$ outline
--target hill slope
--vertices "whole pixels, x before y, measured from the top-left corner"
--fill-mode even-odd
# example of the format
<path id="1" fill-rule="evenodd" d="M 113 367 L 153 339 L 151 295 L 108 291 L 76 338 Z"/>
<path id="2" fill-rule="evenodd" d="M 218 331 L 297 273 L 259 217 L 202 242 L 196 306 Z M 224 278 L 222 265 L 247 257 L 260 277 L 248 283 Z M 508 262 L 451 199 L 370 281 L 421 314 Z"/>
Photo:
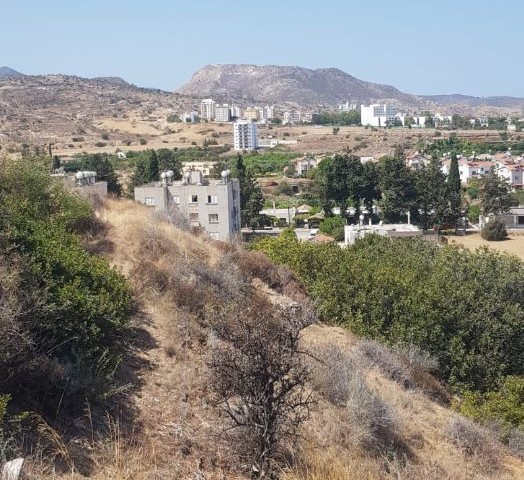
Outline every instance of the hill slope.
<path id="1" fill-rule="evenodd" d="M 392 100 L 409 105 L 416 105 L 422 103 L 417 97 L 403 93 L 391 86 L 362 81 L 336 68 L 318 69 L 313 70 L 295 66 L 278 66 L 270 65 L 264 66 L 228 64 L 224 65 L 208 65 L 197 71 L 188 83 L 176 91 L 181 94 L 245 99 L 271 103 L 294 102 L 300 104 L 334 104 L 348 99 L 352 101 L 365 103 L 381 100 Z"/>
<path id="2" fill-rule="evenodd" d="M 228 444 L 228 436 L 223 430 L 225 421 L 209 401 L 209 372 L 206 361 L 216 339 L 209 326 L 191 311 L 200 297 L 223 298 L 224 288 L 255 289 L 268 297 L 271 303 L 284 304 L 297 294 L 296 286 L 283 271 L 254 254 L 181 231 L 151 215 L 151 210 L 130 201 L 109 200 L 99 216 L 108 228 L 107 242 L 113 245 L 105 254 L 133 283 L 141 303 L 149 339 L 142 353 L 145 367 L 138 368 L 139 390 L 130 400 L 136 409 L 136 427 L 115 424 L 111 441 L 94 442 L 89 451 L 95 463 L 89 477 L 96 479 L 204 478 L 209 479 L 245 479 L 250 477 L 248 468 L 238 462 L 238 452 Z M 314 324 L 305 330 L 302 340 L 305 347 L 324 363 L 313 362 L 314 377 L 310 387 L 318 401 L 291 456 L 283 464 L 282 479 L 336 480 L 423 479 L 429 480 L 512 479 L 522 478 L 524 465 L 490 437 L 488 433 L 457 417 L 446 405 L 446 393 L 436 402 L 427 391 L 439 392 L 438 384 L 426 378 L 425 387 L 408 388 L 394 379 L 401 362 L 383 347 L 357 338 L 342 328 Z M 247 265 L 265 279 L 254 277 L 250 285 L 238 286 L 247 279 L 240 274 Z M 341 385 L 348 395 L 345 401 L 333 402 L 329 393 Z M 380 366 L 369 357 L 371 352 L 388 361 Z M 475 450 L 471 451 L 460 442 L 474 442 Z M 218 282 L 223 286 L 215 291 L 212 282 Z M 60 478 L 82 478 L 69 473 Z M 133 432 L 130 438 L 122 433 L 127 429 Z M 221 284 L 229 278 L 236 280 L 232 283 Z M 268 278 L 277 290 L 267 286 Z M 282 290 L 283 277 L 287 283 Z"/>
<path id="3" fill-rule="evenodd" d="M 18 78 L 23 77 L 25 76 L 21 73 L 11 68 L 6 66 L 2 66 L 1 68 L 0 66 L 0 77 L 9 78 Z"/>

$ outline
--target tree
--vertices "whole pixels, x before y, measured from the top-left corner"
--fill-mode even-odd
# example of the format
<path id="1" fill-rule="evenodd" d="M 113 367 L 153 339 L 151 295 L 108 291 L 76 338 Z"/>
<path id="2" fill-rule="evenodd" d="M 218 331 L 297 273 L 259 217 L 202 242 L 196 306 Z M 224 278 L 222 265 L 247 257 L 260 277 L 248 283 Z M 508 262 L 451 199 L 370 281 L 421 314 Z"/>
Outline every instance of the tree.
<path id="1" fill-rule="evenodd" d="M 221 311 L 216 310 L 211 324 L 218 339 L 207 362 L 211 372 L 211 385 L 215 395 L 215 403 L 229 418 L 232 428 L 239 428 L 243 432 L 242 447 L 252 448 L 253 473 L 260 478 L 265 477 L 272 465 L 278 444 L 283 438 L 294 439 L 301 423 L 308 418 L 311 398 L 305 387 L 310 372 L 301 360 L 302 353 L 299 343 L 302 330 L 314 321 L 314 315 L 309 311 L 304 311 L 299 307 L 286 308 L 273 306 L 267 300 L 255 297 L 248 306 L 233 305 Z"/>
<path id="2" fill-rule="evenodd" d="M 60 168 L 61 166 L 61 162 L 60 158 L 56 155 L 54 155 L 52 161 L 52 172 L 54 172 Z"/>
<path id="3" fill-rule="evenodd" d="M 156 152 L 153 150 L 149 150 L 138 157 L 135 164 L 135 168 L 131 179 L 130 188 L 130 194 L 132 195 L 136 186 L 140 186 L 159 179 L 159 161 Z"/>
<path id="4" fill-rule="evenodd" d="M 108 186 L 108 192 L 118 195 L 121 195 L 122 191 L 122 187 L 118 180 L 118 177 L 109 158 L 105 157 L 101 154 L 95 154 L 84 157 L 81 162 L 81 169 L 96 171 L 98 180 L 107 182 Z"/>
<path id="5" fill-rule="evenodd" d="M 330 213 L 333 205 L 334 204 L 340 207 L 341 214 L 345 216 L 349 200 L 354 205 L 357 210 L 357 217 L 363 195 L 363 186 L 362 182 L 363 172 L 363 167 L 359 158 L 353 155 L 340 155 L 338 154 L 330 158 L 323 160 L 319 165 L 316 177 L 316 190 L 326 213 Z"/>
<path id="6" fill-rule="evenodd" d="M 407 211 L 411 212 L 413 216 L 416 216 L 415 204 L 416 198 L 416 191 L 414 178 L 412 172 L 407 168 L 402 152 L 397 152 L 395 157 L 384 157 L 379 161 L 378 168 L 378 182 L 382 197 L 379 203 L 383 217 L 386 222 L 393 223 L 401 221 L 405 216 Z"/>
<path id="7" fill-rule="evenodd" d="M 515 196 L 511 193 L 511 189 L 508 183 L 502 178 L 498 176 L 496 172 L 492 169 L 479 181 L 480 193 L 480 204 L 483 215 L 506 213 L 513 206 L 518 205 L 518 201 Z"/>
<path id="8" fill-rule="evenodd" d="M 240 199 L 241 221 L 243 226 L 255 227 L 259 216 L 259 213 L 263 206 L 263 196 L 260 187 L 253 176 L 250 169 L 247 169 L 244 164 L 242 156 L 238 155 L 233 171 L 233 177 L 238 177 L 240 189 Z"/>
<path id="9" fill-rule="evenodd" d="M 456 222 L 461 215 L 461 183 L 457 154 L 451 154 L 450 168 L 447 180 L 448 191 L 447 194 L 449 200 L 450 220 L 452 222 Z"/>
<path id="10" fill-rule="evenodd" d="M 429 164 L 415 173 L 416 188 L 417 194 L 416 204 L 420 215 L 419 222 L 423 229 L 429 229 L 435 223 L 444 223 L 449 210 L 448 209 L 446 178 L 441 169 L 441 162 L 438 158 L 434 157 Z"/>

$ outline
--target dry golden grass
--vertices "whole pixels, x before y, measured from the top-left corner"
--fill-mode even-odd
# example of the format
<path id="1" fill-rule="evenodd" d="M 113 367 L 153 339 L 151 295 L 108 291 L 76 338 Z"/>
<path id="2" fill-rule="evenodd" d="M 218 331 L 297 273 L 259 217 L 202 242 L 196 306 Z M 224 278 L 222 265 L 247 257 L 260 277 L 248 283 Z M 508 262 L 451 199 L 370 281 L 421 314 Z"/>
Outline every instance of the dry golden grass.
<path id="1" fill-rule="evenodd" d="M 178 307 L 168 292 L 162 293 L 148 287 L 137 290 L 146 322 L 145 328 L 151 344 L 139 354 L 150 368 L 139 370 L 140 388 L 133 397 L 138 414 L 135 431 L 116 417 L 108 417 L 109 437 L 90 442 L 89 450 L 93 465 L 89 478 L 122 480 L 171 479 L 246 479 L 226 438 L 220 434 L 223 421 L 207 400 L 206 331 L 193 314 Z M 316 391 L 317 403 L 308 422 L 303 425 L 299 442 L 284 457 L 281 478 L 285 480 L 376 480 L 380 479 L 429 480 L 524 479 L 524 464 L 500 446 L 495 453 L 501 466 L 492 470 L 477 458 L 465 455 L 457 448 L 448 432 L 454 412 L 436 403 L 416 389 L 406 389 L 393 380 L 387 378 L 372 365 L 363 360 L 357 364 L 368 389 L 386 405 L 394 422 L 393 443 L 381 444 L 379 448 L 368 449 L 358 442 L 356 426 L 352 424 L 346 406 L 333 404 Z M 174 258 L 220 267 L 221 258 L 233 249 L 181 231 L 168 224 L 152 220 L 151 209 L 127 200 L 108 200 L 99 216 L 108 226 L 108 235 L 115 247 L 107 254 L 113 264 L 127 275 L 134 286 L 144 285 L 144 280 L 135 277 L 138 265 L 147 261 L 156 269 L 168 271 Z M 304 330 L 303 345 L 314 352 L 322 351 L 334 345 L 344 351 L 354 350 L 361 340 L 342 328 L 323 325 L 314 325 Z M 35 479 L 54 478 L 77 480 L 83 477 L 77 473 L 57 474 L 43 468 L 34 460 L 30 477 Z M 255 278 L 251 284 L 277 304 L 288 302 L 283 292 L 277 292 Z M 144 250 L 144 240 L 161 241 L 161 245 L 149 243 L 153 251 Z"/>
<path id="2" fill-rule="evenodd" d="M 510 234 L 508 239 L 503 241 L 487 241 L 481 238 L 480 234 L 476 233 L 475 234 L 471 234 L 461 237 L 453 237 L 452 242 L 463 245 L 469 249 L 474 250 L 479 247 L 486 247 L 508 253 L 518 256 L 522 260 L 524 260 L 524 234 Z"/>

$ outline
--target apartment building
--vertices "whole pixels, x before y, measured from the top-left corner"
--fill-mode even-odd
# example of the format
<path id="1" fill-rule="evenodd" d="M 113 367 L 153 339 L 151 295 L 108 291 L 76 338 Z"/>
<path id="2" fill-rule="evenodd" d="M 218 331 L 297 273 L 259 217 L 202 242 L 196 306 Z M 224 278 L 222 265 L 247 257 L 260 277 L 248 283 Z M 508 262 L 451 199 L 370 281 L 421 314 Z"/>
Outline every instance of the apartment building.
<path id="1" fill-rule="evenodd" d="M 248 121 L 238 121 L 233 124 L 234 138 L 234 150 L 242 151 L 243 150 L 250 151 L 254 150 L 258 148 L 258 136 L 257 127 L 256 123 Z"/>
<path id="2" fill-rule="evenodd" d="M 369 106 L 361 105 L 361 123 L 363 126 L 382 127 L 386 127 L 390 122 L 394 122 L 397 114 L 397 110 L 394 106 L 387 104 L 373 104 Z"/>
<path id="3" fill-rule="evenodd" d="M 243 118 L 247 120 L 254 121 L 256 121 L 260 119 L 260 113 L 258 108 L 254 107 L 248 107 L 244 109 Z"/>
<path id="4" fill-rule="evenodd" d="M 240 119 L 242 116 L 242 109 L 239 107 L 234 105 L 230 107 L 230 117 L 233 119 Z"/>
<path id="5" fill-rule="evenodd" d="M 136 201 L 164 212 L 177 209 L 190 221 L 191 226 L 204 228 L 211 238 L 218 240 L 230 240 L 240 232 L 241 223 L 240 214 L 240 189 L 238 179 L 229 179 L 229 171 L 223 171 L 221 180 L 209 180 L 204 177 L 201 171 L 193 170 L 185 172 L 181 181 L 172 182 L 172 172 L 162 172 L 162 182 L 160 182 L 135 188 L 134 195 Z"/>
<path id="6" fill-rule="evenodd" d="M 301 112 L 297 111 L 285 111 L 283 117 L 283 124 L 294 124 L 301 123 L 302 119 Z"/>
<path id="7" fill-rule="evenodd" d="M 215 113 L 214 118 L 215 122 L 229 122 L 230 120 L 230 108 L 228 104 L 218 105 L 219 104 L 215 105 Z"/>
<path id="8" fill-rule="evenodd" d="M 215 117 L 215 102 L 211 99 L 205 99 L 201 101 L 200 106 L 200 116 L 202 119 L 206 119 L 210 121 L 214 119 Z"/>

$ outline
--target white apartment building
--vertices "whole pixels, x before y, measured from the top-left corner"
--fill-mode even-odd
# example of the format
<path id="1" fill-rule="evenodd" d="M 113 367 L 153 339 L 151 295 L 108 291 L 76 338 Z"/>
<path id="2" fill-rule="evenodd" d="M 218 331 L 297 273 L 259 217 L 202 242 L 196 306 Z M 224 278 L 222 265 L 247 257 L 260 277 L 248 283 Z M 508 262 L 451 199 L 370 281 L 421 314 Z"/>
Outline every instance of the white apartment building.
<path id="1" fill-rule="evenodd" d="M 234 119 L 240 119 L 242 116 L 242 110 L 240 107 L 236 106 L 231 106 L 230 109 L 230 117 Z"/>
<path id="2" fill-rule="evenodd" d="M 218 105 L 219 104 L 215 105 L 215 110 L 214 121 L 217 122 L 229 122 L 230 120 L 230 109 L 228 104 Z"/>
<path id="3" fill-rule="evenodd" d="M 394 106 L 387 104 L 373 104 L 368 106 L 361 105 L 361 123 L 363 126 L 382 127 L 386 127 L 391 122 L 395 121 L 397 111 Z"/>
<path id="4" fill-rule="evenodd" d="M 302 121 L 302 117 L 300 112 L 298 111 L 285 111 L 283 117 L 283 124 L 294 124 L 299 123 Z"/>
<path id="5" fill-rule="evenodd" d="M 190 111 L 192 112 L 185 112 L 179 116 L 180 120 L 185 123 L 196 123 L 198 122 L 200 118 L 198 112 L 194 111 Z"/>
<path id="6" fill-rule="evenodd" d="M 234 138 L 234 150 L 241 151 L 243 150 L 250 151 L 254 150 L 258 148 L 258 144 L 257 127 L 256 123 L 248 121 L 238 121 L 233 124 Z"/>
<path id="7" fill-rule="evenodd" d="M 230 240 L 240 232 L 241 223 L 240 212 L 240 188 L 238 179 L 229 179 L 229 171 L 222 172 L 222 180 L 208 180 L 202 176 L 202 171 L 186 171 L 181 181 L 172 182 L 172 172 L 162 172 L 162 181 L 140 187 L 136 187 L 134 192 L 135 200 L 148 206 L 153 207 L 158 211 L 168 212 L 172 209 L 178 209 L 189 221 L 191 226 L 204 228 L 211 238 L 218 240 Z"/>
<path id="8" fill-rule="evenodd" d="M 205 99 L 201 101 L 200 106 L 200 114 L 201 118 L 206 119 L 210 121 L 214 119 L 215 117 L 215 102 L 211 99 Z"/>

